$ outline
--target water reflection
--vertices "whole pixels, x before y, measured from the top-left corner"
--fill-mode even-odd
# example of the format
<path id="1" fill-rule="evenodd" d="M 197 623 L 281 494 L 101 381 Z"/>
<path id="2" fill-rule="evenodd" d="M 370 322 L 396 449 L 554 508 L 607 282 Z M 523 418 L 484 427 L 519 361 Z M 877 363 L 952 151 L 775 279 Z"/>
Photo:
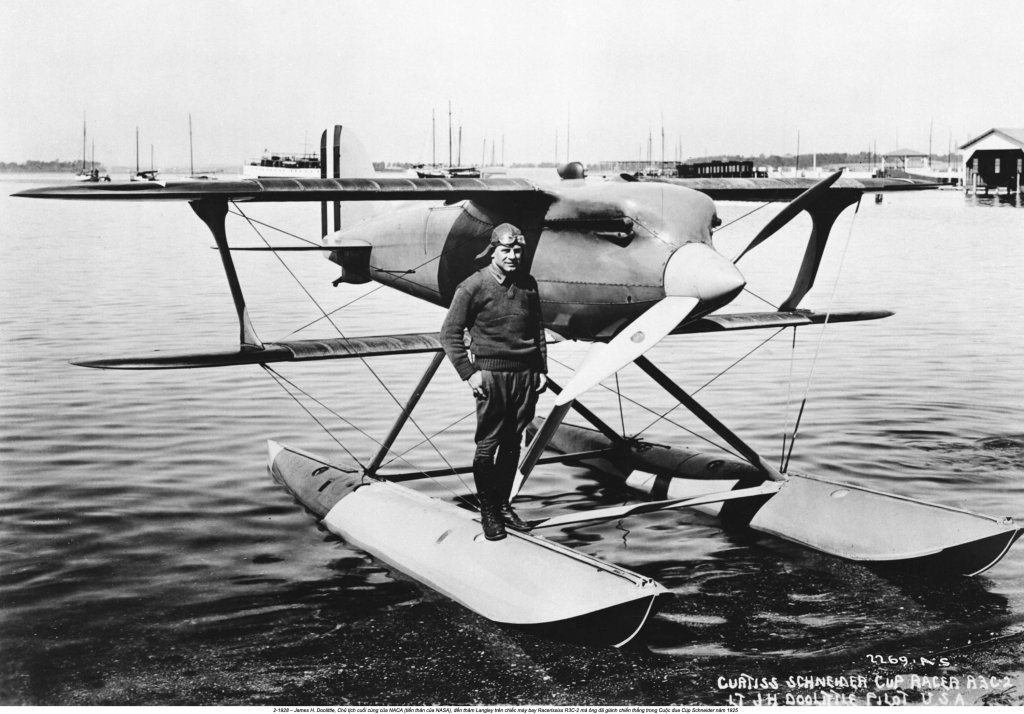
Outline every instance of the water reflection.
<path id="1" fill-rule="evenodd" d="M 1019 208 L 1024 206 L 1024 197 L 1021 192 L 1007 193 L 992 193 L 988 195 L 980 194 L 976 195 L 967 191 L 965 194 L 965 205 L 972 207 L 1010 207 Z"/>

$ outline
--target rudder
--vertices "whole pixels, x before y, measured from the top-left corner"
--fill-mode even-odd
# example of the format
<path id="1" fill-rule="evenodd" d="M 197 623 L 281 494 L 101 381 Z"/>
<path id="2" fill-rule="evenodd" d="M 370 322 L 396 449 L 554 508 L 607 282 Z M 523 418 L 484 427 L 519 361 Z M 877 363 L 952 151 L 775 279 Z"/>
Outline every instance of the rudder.
<path id="1" fill-rule="evenodd" d="M 321 136 L 320 153 L 321 178 L 352 178 L 371 177 L 375 175 L 373 166 L 363 145 L 351 130 L 345 130 L 342 125 L 335 124 L 324 130 Z M 321 221 L 322 237 L 342 228 L 341 211 L 341 205 L 339 201 L 327 202 L 321 202 Z"/>

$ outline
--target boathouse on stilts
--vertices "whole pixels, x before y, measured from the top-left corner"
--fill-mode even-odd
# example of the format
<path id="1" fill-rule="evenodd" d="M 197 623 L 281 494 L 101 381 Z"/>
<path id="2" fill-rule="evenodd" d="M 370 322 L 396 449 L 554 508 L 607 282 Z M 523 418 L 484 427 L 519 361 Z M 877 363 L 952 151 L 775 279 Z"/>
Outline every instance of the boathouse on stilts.
<path id="1" fill-rule="evenodd" d="M 1019 196 L 1024 170 L 1024 129 L 993 128 L 959 147 L 962 152 L 964 184 L 966 191 L 976 194 L 980 191 L 987 195 L 990 190 L 996 193 L 1015 193 Z"/>

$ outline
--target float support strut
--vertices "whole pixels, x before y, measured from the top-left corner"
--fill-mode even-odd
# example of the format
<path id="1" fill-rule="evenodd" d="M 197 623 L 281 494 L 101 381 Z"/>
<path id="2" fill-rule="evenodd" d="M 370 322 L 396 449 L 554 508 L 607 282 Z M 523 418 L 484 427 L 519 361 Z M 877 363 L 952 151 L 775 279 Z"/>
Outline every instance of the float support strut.
<path id="1" fill-rule="evenodd" d="M 751 447 L 709 412 L 644 356 L 640 356 L 634 361 L 638 366 L 671 395 L 735 449 L 754 466 L 772 480 L 777 481 L 786 481 L 786 477 L 768 463 Z"/>
<path id="2" fill-rule="evenodd" d="M 443 360 L 445 355 L 443 351 L 437 350 L 431 360 L 409 398 L 404 408 L 395 421 L 376 454 L 365 470 L 366 475 L 373 477 L 401 431 Z"/>

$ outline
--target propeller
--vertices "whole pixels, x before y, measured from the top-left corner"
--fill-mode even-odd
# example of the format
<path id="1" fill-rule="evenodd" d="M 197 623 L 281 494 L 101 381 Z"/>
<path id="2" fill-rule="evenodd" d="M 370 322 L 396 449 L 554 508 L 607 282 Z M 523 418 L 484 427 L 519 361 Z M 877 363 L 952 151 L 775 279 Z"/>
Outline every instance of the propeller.
<path id="1" fill-rule="evenodd" d="M 530 444 L 520 466 L 512 491 L 513 497 L 519 492 L 546 446 L 569 410 L 574 399 L 646 353 L 682 323 L 695 318 L 733 298 L 745 286 L 745 280 L 733 264 L 708 245 L 701 243 L 688 243 L 676 250 L 665 265 L 664 286 L 666 296 L 625 327 L 608 343 L 593 343 L 574 375 L 566 384 L 556 399 L 552 410 Z"/>
<path id="2" fill-rule="evenodd" d="M 736 258 L 733 263 L 737 262 L 747 253 L 779 230 L 799 214 L 803 210 L 807 209 L 825 195 L 830 186 L 838 180 L 842 173 L 842 168 L 812 186 L 786 205 L 754 238 L 750 243 Z"/>

